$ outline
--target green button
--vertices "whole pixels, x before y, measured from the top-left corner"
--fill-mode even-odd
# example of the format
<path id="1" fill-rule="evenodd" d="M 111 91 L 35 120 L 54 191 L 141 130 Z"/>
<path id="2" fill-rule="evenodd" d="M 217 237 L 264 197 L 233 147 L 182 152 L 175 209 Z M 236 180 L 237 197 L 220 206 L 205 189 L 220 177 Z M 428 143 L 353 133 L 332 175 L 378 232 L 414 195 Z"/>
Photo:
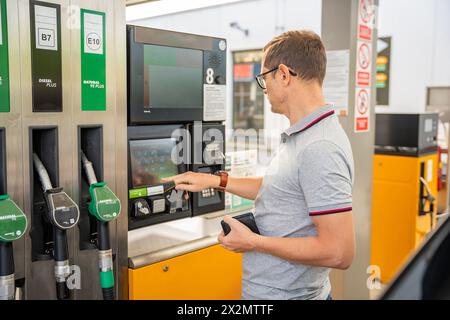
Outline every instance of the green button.
<path id="1" fill-rule="evenodd" d="M 139 189 L 135 189 L 129 190 L 129 198 L 131 199 L 136 198 L 143 197 L 147 196 L 147 188 L 141 188 Z"/>

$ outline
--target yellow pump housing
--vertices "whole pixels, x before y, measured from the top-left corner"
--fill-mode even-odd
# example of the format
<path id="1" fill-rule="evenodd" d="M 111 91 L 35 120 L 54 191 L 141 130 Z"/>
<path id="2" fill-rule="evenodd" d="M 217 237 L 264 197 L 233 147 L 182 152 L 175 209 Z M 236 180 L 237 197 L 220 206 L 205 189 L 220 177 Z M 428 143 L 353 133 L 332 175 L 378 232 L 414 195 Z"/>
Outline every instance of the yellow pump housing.
<path id="1" fill-rule="evenodd" d="M 156 263 L 137 269 L 129 269 L 129 296 L 130 300 L 163 300 L 167 299 L 180 300 L 235 300 L 240 299 L 241 295 L 242 261 L 242 255 L 231 252 L 223 248 L 219 244 Z"/>
<path id="2" fill-rule="evenodd" d="M 379 267 L 381 283 L 386 283 L 390 281 L 405 261 L 420 243 L 431 229 L 431 222 L 436 225 L 436 216 L 437 202 L 435 202 L 432 215 L 428 213 L 420 214 L 421 166 L 423 171 L 422 175 L 428 185 L 433 196 L 437 197 L 437 175 L 438 157 L 436 153 L 418 157 L 393 155 L 375 155 L 373 165 L 373 186 L 372 219 L 371 264 Z M 424 201 L 423 212 L 430 212 L 430 201 Z M 423 186 L 423 195 L 427 196 L 427 189 Z"/>

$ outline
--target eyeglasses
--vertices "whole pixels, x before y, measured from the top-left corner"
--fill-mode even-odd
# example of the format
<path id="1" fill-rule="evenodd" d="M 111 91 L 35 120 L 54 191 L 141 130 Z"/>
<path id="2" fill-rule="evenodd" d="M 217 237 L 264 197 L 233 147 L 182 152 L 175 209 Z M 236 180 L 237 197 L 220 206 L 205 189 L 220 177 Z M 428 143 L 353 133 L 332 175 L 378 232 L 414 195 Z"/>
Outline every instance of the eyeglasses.
<path id="1" fill-rule="evenodd" d="M 265 78 L 264 76 L 268 74 L 277 70 L 278 70 L 279 67 L 277 67 L 263 73 L 257 75 L 255 78 L 257 82 L 261 89 L 265 90 L 266 88 L 266 83 Z M 296 73 L 289 69 L 289 73 L 293 76 L 297 76 L 297 73 Z"/>

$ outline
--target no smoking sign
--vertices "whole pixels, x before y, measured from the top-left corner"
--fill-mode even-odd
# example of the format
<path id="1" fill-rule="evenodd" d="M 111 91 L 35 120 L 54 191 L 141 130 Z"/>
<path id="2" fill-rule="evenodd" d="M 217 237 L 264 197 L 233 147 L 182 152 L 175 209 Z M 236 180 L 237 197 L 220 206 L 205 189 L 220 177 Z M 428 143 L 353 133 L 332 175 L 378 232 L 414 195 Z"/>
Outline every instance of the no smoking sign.
<path id="1" fill-rule="evenodd" d="M 360 132 L 369 131 L 370 107 L 370 91 L 365 88 L 356 88 L 355 93 L 355 108 L 354 112 L 355 120 L 355 132 Z"/>
<path id="2" fill-rule="evenodd" d="M 356 86 L 365 86 L 367 87 L 371 85 L 371 77 L 372 55 L 372 44 L 360 41 L 358 41 L 357 50 L 357 57 L 356 80 Z"/>
<path id="3" fill-rule="evenodd" d="M 368 110 L 370 101 L 369 98 L 369 94 L 367 90 L 365 89 L 360 89 L 358 93 L 357 92 L 356 103 L 357 109 L 360 115 L 362 115 L 366 114 L 367 110 Z"/>
<path id="4" fill-rule="evenodd" d="M 368 43 L 363 43 L 359 46 L 358 53 L 358 60 L 359 66 L 363 69 L 367 70 L 369 68 L 371 60 L 371 50 Z"/>

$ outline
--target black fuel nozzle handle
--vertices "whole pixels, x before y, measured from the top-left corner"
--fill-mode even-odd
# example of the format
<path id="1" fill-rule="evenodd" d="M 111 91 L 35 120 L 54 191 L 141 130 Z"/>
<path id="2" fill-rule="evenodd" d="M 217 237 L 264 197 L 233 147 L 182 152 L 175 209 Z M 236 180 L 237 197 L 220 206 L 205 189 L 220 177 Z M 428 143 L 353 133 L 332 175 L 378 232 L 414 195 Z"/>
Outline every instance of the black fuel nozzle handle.
<path id="1" fill-rule="evenodd" d="M 64 261 L 68 260 L 68 251 L 67 234 L 65 230 L 62 230 L 56 227 L 54 227 L 53 233 L 54 249 L 53 253 L 55 262 L 56 261 Z"/>
<path id="2" fill-rule="evenodd" d="M 104 222 L 99 220 L 97 220 L 97 225 L 98 241 L 97 245 L 99 250 L 107 250 L 111 249 L 110 240 L 109 230 L 109 226 L 108 222 Z"/>
<path id="3" fill-rule="evenodd" d="M 14 274 L 14 262 L 13 249 L 12 242 L 6 242 L 0 241 L 0 277 L 8 276 L 12 274 Z"/>
<path id="4" fill-rule="evenodd" d="M 67 235 L 66 230 L 61 229 L 55 226 L 54 225 L 53 231 L 53 235 L 54 249 L 53 253 L 55 262 L 56 293 L 58 300 L 63 300 L 70 299 L 70 291 L 67 286 L 67 278 L 70 274 L 69 270 L 68 251 Z"/>
<path id="5" fill-rule="evenodd" d="M 0 241 L 0 278 L 2 278 L 2 284 L 0 287 L 0 300 L 14 300 L 15 296 L 14 273 L 14 262 L 13 249 L 12 242 L 6 242 Z"/>

